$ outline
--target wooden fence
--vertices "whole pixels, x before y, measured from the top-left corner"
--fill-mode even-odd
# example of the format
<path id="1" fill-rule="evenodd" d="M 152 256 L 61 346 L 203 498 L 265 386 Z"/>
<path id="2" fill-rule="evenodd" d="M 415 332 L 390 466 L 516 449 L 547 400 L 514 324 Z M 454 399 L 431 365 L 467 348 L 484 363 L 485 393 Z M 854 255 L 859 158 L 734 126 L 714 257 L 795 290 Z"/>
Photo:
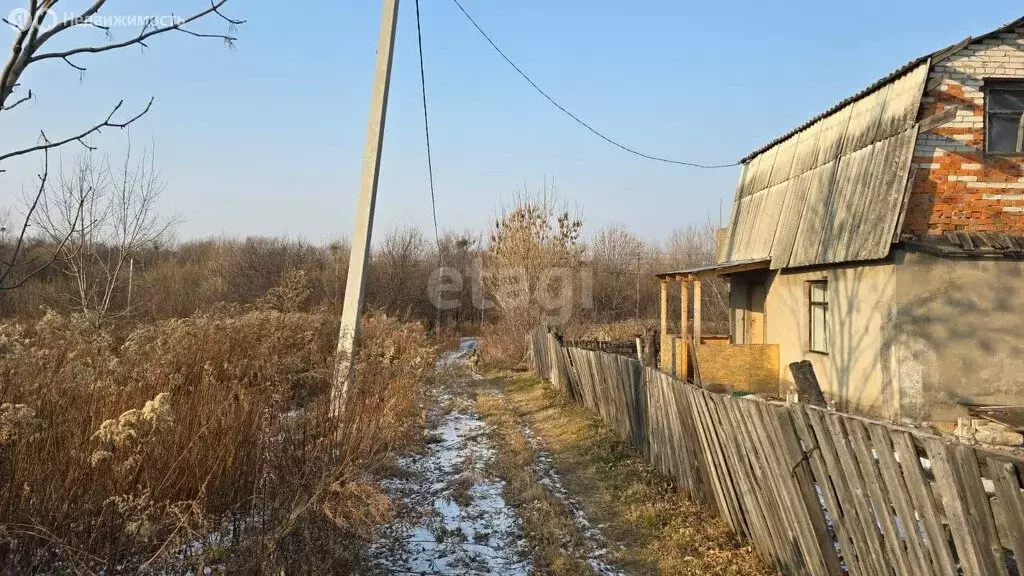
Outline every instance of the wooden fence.
<path id="1" fill-rule="evenodd" d="M 716 507 L 742 541 L 749 542 L 784 574 L 929 575 L 1020 575 L 1024 569 L 1024 461 L 1013 456 L 962 444 L 919 430 L 801 405 L 788 405 L 715 394 L 656 371 L 631 358 L 560 345 L 551 335 L 539 330 L 530 337 L 535 372 L 587 406 L 640 451 L 694 501 Z"/>

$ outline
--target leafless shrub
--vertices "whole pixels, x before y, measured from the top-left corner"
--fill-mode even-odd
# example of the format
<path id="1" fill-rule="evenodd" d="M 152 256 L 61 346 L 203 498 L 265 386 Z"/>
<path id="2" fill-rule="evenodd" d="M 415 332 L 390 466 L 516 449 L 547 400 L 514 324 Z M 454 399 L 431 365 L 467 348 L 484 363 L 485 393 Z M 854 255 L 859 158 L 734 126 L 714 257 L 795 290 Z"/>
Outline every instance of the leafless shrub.
<path id="1" fill-rule="evenodd" d="M 387 232 L 371 255 L 371 262 L 368 281 L 368 299 L 371 306 L 392 315 L 405 318 L 431 318 L 432 312 L 426 288 L 430 271 L 437 266 L 436 252 L 432 251 L 424 233 L 415 227 L 406 226 L 395 228 Z"/>

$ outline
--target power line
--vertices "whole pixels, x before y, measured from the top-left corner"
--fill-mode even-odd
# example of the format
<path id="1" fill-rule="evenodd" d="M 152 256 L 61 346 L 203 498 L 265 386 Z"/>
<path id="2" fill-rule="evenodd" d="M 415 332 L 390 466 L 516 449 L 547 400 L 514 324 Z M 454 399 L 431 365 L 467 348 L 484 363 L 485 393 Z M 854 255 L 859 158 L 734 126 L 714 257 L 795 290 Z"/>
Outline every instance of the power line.
<path id="1" fill-rule="evenodd" d="M 418 54 L 420 71 L 421 90 L 425 136 L 426 154 L 428 170 L 429 187 L 434 231 L 437 250 L 437 265 L 439 270 L 444 264 L 443 252 L 441 246 L 437 219 L 436 200 L 432 162 L 432 152 L 430 138 L 428 110 L 425 77 L 425 70 L 420 8 L 420 0 L 415 0 Z M 435 307 L 435 331 L 441 331 L 441 307 Z"/>
<path id="2" fill-rule="evenodd" d="M 426 154 L 428 166 L 429 185 L 435 240 L 438 250 L 438 257 L 441 258 L 441 247 L 438 227 L 432 158 L 425 79 L 425 71 L 420 12 L 420 1 L 415 0 L 418 49 L 421 85 L 422 102 L 424 122 L 426 147 Z"/>
<path id="3" fill-rule="evenodd" d="M 545 91 L 535 82 L 499 48 L 491 38 L 472 17 L 458 0 L 452 0 L 461 12 L 500 56 L 541 95 L 562 112 L 592 133 L 612 145 L 637 156 L 659 162 L 705 169 L 718 169 L 739 166 L 739 162 L 727 164 L 710 165 L 676 160 L 646 154 L 612 139 L 599 131 L 563 106 Z"/>

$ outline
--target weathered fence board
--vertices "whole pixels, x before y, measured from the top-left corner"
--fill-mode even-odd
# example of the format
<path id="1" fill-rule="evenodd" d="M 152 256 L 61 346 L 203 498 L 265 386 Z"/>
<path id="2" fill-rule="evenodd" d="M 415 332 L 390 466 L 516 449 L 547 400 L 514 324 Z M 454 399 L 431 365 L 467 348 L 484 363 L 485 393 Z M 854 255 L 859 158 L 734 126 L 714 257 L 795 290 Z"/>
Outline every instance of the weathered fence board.
<path id="1" fill-rule="evenodd" d="M 921 460 L 912 436 L 908 433 L 896 431 L 892 434 L 893 444 L 900 461 L 900 466 L 907 483 L 915 511 L 920 515 L 929 554 L 934 574 L 942 576 L 953 576 L 957 574 L 956 563 L 948 546 L 946 532 L 935 496 L 921 464 Z"/>
<path id="2" fill-rule="evenodd" d="M 714 394 L 643 365 L 634 357 L 561 345 L 553 335 L 539 329 L 529 336 L 531 365 L 538 376 L 550 380 L 574 400 L 596 413 L 622 438 L 638 448 L 659 472 L 674 479 L 679 489 L 696 502 L 715 506 L 740 538 L 750 543 L 783 573 L 831 576 L 845 573 L 859 575 L 1020 575 L 1024 566 L 1024 490 L 1021 485 L 1024 460 L 958 443 L 921 431 L 799 404 L 789 405 Z"/>

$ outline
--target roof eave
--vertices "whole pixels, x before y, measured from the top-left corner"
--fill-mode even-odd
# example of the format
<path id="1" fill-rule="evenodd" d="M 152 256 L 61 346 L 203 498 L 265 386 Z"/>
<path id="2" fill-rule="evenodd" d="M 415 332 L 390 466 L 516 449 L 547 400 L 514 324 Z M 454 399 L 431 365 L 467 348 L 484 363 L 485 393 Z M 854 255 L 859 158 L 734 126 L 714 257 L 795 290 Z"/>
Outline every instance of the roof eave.
<path id="1" fill-rule="evenodd" d="M 713 276 L 722 276 L 757 270 L 768 270 L 772 259 L 757 259 L 729 262 L 708 266 L 677 271 L 655 274 L 656 277 L 663 280 L 676 279 L 696 279 Z"/>

